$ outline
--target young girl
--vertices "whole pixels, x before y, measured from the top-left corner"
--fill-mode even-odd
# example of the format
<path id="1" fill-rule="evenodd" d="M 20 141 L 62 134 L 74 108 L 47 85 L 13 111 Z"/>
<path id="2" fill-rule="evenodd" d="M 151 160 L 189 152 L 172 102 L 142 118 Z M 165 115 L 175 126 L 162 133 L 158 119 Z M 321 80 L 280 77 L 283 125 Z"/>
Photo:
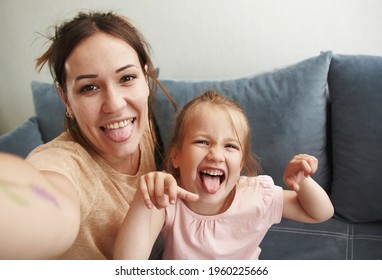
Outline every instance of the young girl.
<path id="1" fill-rule="evenodd" d="M 244 112 L 237 104 L 214 91 L 208 91 L 184 106 L 176 121 L 175 134 L 171 143 L 169 159 L 169 170 L 172 175 L 162 172 L 154 172 L 141 177 L 140 186 L 141 194 L 136 195 L 117 237 L 113 258 L 122 259 L 147 259 L 158 234 L 162 232 L 165 248 L 162 259 L 258 259 L 261 250 L 259 245 L 270 226 L 281 221 L 282 217 L 308 223 L 322 222 L 333 216 L 333 207 L 325 191 L 309 176 L 317 171 L 317 159 L 308 155 L 295 155 L 288 164 L 284 173 L 284 182 L 292 190 L 285 190 L 275 185 L 269 176 L 258 176 L 257 163 L 251 155 L 249 139 L 249 124 Z M 250 177 L 242 176 L 242 171 L 246 171 Z"/>

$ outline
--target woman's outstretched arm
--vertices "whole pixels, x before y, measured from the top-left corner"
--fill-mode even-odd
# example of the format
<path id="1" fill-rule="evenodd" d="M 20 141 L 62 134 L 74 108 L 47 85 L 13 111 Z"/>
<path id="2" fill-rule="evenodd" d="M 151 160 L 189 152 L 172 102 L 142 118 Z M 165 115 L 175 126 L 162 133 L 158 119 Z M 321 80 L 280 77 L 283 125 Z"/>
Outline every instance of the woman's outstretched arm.
<path id="1" fill-rule="evenodd" d="M 51 258 L 63 253 L 74 241 L 78 233 L 80 222 L 80 205 L 78 195 L 72 183 L 64 176 L 54 172 L 38 171 L 22 158 L 10 154 L 0 153 L 0 259 L 44 259 Z"/>

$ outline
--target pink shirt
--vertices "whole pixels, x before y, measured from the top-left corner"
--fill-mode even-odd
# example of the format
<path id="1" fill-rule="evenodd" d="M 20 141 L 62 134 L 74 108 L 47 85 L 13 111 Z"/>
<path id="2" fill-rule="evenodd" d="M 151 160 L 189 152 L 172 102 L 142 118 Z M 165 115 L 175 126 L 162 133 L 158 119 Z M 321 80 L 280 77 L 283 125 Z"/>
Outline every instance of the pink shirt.
<path id="1" fill-rule="evenodd" d="M 166 208 L 166 220 L 162 232 L 165 242 L 165 250 L 163 255 L 163 259 L 192 260 L 201 259 L 229 259 L 233 260 L 248 259 L 258 259 L 261 250 L 259 245 L 271 225 L 281 221 L 283 208 L 283 202 L 282 187 L 275 186 L 271 177 L 265 175 L 254 177 L 240 177 L 239 181 L 236 187 L 236 191 L 234 199 L 230 207 L 223 213 L 212 216 L 205 216 L 194 213 L 180 200 L 174 205 Z"/>

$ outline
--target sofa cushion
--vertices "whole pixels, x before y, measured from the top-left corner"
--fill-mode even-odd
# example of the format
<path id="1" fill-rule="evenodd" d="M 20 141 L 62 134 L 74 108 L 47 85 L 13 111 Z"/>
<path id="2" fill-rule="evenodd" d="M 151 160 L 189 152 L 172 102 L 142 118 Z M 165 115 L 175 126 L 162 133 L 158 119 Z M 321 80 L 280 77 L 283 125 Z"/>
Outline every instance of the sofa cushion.
<path id="1" fill-rule="evenodd" d="M 37 119 L 41 133 L 43 141 L 46 142 L 50 141 L 64 131 L 64 121 L 65 107 L 59 96 L 59 94 L 53 84 L 47 83 L 42 82 L 32 81 L 31 85 L 33 97 L 34 106 Z"/>
<path id="2" fill-rule="evenodd" d="M 324 52 L 319 55 L 289 66 L 252 76 L 234 79 L 201 81 L 191 80 L 181 80 L 161 79 L 162 83 L 180 107 L 203 91 L 209 89 L 215 89 L 241 104 L 248 116 L 252 127 L 252 150 L 259 158 L 264 173 L 272 176 L 276 184 L 283 186 L 282 174 L 288 162 L 294 154 L 307 153 L 314 155 L 319 159 L 319 169 L 314 177 L 326 190 L 329 185 L 329 173 L 326 142 L 327 86 L 327 75 L 332 54 L 331 52 Z M 174 117 L 174 110 L 164 94 L 159 90 L 157 97 L 157 101 L 154 111 L 159 127 L 165 150 L 167 149 L 171 136 Z"/>
<path id="3" fill-rule="evenodd" d="M 20 156 L 24 158 L 36 147 L 43 144 L 36 117 L 31 117 L 31 118 L 18 127 L 1 136 L 0 139 L 0 151 L 15 154 Z"/>
<path id="4" fill-rule="evenodd" d="M 279 224 L 273 225 L 267 233 L 260 245 L 262 252 L 259 259 L 268 260 L 277 260 L 281 259 L 298 260 L 337 260 L 350 259 L 361 260 L 382 259 L 382 222 L 372 223 L 353 224 L 344 222 L 333 218 L 322 223 L 314 224 L 307 224 L 285 219 Z"/>
<path id="5" fill-rule="evenodd" d="M 359 55 L 335 55 L 332 60 L 328 79 L 332 106 L 332 132 L 333 154 L 333 181 L 331 198 L 335 208 L 336 216 L 350 222 L 368 222 L 382 220 L 382 99 L 382 57 Z"/>

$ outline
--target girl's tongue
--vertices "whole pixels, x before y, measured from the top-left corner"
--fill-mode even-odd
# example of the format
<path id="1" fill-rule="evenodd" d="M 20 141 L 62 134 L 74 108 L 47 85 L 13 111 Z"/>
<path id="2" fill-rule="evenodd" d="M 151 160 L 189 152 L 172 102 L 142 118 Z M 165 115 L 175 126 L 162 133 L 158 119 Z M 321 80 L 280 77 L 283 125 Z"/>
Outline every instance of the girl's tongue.
<path id="1" fill-rule="evenodd" d="M 204 173 L 201 177 L 203 189 L 204 188 L 208 193 L 212 194 L 216 193 L 220 188 L 221 184 L 220 183 L 220 176 L 213 176 L 205 174 Z"/>

